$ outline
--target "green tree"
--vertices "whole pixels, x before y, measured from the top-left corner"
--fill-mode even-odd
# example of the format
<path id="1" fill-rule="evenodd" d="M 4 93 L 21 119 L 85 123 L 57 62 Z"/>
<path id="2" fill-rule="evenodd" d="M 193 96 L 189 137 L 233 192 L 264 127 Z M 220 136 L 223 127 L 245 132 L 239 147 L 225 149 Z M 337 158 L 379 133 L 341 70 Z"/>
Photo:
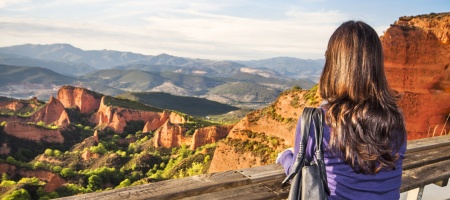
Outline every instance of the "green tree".
<path id="1" fill-rule="evenodd" d="M 41 121 L 39 121 L 36 125 L 43 127 L 47 126 L 46 125 L 45 122 Z"/>
<path id="2" fill-rule="evenodd" d="M 95 191 L 101 188 L 102 182 L 102 178 L 101 180 L 100 176 L 93 174 L 95 175 L 91 175 L 88 179 L 88 185 L 87 187 L 93 191 Z"/>
<path id="3" fill-rule="evenodd" d="M 89 150 L 93 153 L 103 154 L 107 152 L 107 150 L 103 144 L 104 143 L 100 143 L 96 146 L 89 147 L 91 148 Z"/>
<path id="4" fill-rule="evenodd" d="M 9 180 L 9 178 L 8 174 L 4 173 L 2 173 L 2 181 Z"/>
<path id="5" fill-rule="evenodd" d="M 62 175 L 60 176 L 67 177 L 71 177 L 75 175 L 75 173 L 73 169 L 69 168 L 63 168 L 60 173 Z"/>
<path id="6" fill-rule="evenodd" d="M 53 150 L 51 149 L 46 149 L 44 153 L 45 155 L 49 156 L 53 156 L 54 154 Z"/>
<path id="7" fill-rule="evenodd" d="M 18 189 L 20 190 L 16 190 L 10 194 L 6 195 L 2 200 L 27 200 L 31 199 L 31 197 L 29 193 L 24 189 Z"/>
<path id="8" fill-rule="evenodd" d="M 131 185 L 131 181 L 128 179 L 126 179 L 122 181 L 116 188 L 119 188 L 126 187 Z"/>
<path id="9" fill-rule="evenodd" d="M 61 151 L 55 149 L 53 152 L 54 156 L 58 157 L 62 155 Z"/>
<path id="10" fill-rule="evenodd" d="M 47 169 L 47 165 L 45 163 L 38 161 L 34 163 L 33 168 L 34 169 Z"/>
<path id="11" fill-rule="evenodd" d="M 52 171 L 56 173 L 60 173 L 62 171 L 62 167 L 57 165 L 58 166 L 53 166 L 52 169 Z"/>

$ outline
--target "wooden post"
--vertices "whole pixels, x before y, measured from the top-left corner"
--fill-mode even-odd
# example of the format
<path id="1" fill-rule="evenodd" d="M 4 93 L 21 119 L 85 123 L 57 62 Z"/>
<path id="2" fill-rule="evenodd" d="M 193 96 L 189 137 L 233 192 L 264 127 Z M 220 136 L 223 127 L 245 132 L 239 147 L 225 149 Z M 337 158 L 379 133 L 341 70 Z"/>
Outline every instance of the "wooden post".
<path id="1" fill-rule="evenodd" d="M 422 200 L 423 190 L 424 192 L 424 186 L 422 186 L 422 187 L 411 190 L 407 192 L 407 196 L 406 200 Z"/>
<path id="2" fill-rule="evenodd" d="M 448 185 L 449 179 L 446 179 L 439 181 L 433 184 L 440 186 L 440 187 L 444 187 Z"/>

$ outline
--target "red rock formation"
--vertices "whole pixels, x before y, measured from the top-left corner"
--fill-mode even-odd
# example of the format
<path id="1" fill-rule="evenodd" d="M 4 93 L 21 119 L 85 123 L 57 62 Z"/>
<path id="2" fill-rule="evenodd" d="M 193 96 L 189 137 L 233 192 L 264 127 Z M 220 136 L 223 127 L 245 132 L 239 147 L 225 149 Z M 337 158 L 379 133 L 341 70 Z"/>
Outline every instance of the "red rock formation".
<path id="1" fill-rule="evenodd" d="M 82 153 L 81 157 L 82 157 L 84 161 L 90 160 L 92 158 L 99 158 L 100 156 L 100 155 L 96 153 L 92 153 L 88 150 L 86 150 L 86 151 Z"/>
<path id="2" fill-rule="evenodd" d="M 13 122 L 17 121 L 22 122 L 31 122 L 36 123 L 41 121 L 48 125 L 52 124 L 64 127 L 70 123 L 67 112 L 65 111 L 64 107 L 59 100 L 52 97 L 50 97 L 49 102 L 43 107 L 28 117 L 22 117 L 14 116 L 4 117 L 0 117 L 1 121 Z M 33 98 L 24 104 L 25 100 L 13 100 L 9 105 L 14 105 L 19 106 L 15 108 L 23 107 L 21 108 L 27 107 L 31 107 L 35 108 L 42 103 L 36 102 L 31 101 L 37 101 L 37 99 Z"/>
<path id="3" fill-rule="evenodd" d="M 0 108 L 5 108 L 9 109 L 13 111 L 17 111 L 24 108 L 29 107 L 34 108 L 38 107 L 41 103 L 38 101 L 36 97 L 33 97 L 29 100 L 23 100 L 11 99 L 8 101 L 4 101 L 0 102 Z"/>
<path id="4" fill-rule="evenodd" d="M 52 192 L 67 182 L 63 178 L 58 175 L 48 171 L 40 170 L 35 170 L 31 171 L 25 170 L 18 170 L 17 174 L 18 174 L 24 177 L 35 177 L 43 181 L 45 181 L 48 183 L 44 186 L 44 190 L 47 192 Z"/>
<path id="5" fill-rule="evenodd" d="M 100 126 L 108 127 L 112 128 L 115 132 L 122 133 L 125 126 L 127 125 L 126 122 L 130 121 L 134 121 L 141 120 L 145 122 L 151 122 L 155 119 L 161 119 L 164 114 L 161 112 L 157 112 L 137 110 L 127 108 L 115 107 L 105 105 L 105 97 L 103 97 L 100 104 L 100 107 L 97 112 L 93 114 L 90 120 L 91 122 L 96 124 Z"/>
<path id="6" fill-rule="evenodd" d="M 9 174 L 14 174 L 17 168 L 15 165 L 13 165 L 6 163 L 0 163 L 0 174 L 6 173 Z"/>
<path id="7" fill-rule="evenodd" d="M 63 143 L 64 139 L 60 132 L 60 130 L 56 129 L 56 130 L 44 128 L 38 126 L 33 124 L 28 124 L 20 122 L 9 122 L 4 126 L 4 131 L 5 133 L 19 138 L 33 140 L 39 142 L 42 140 L 47 142 L 54 143 Z"/>
<path id="8" fill-rule="evenodd" d="M 168 111 L 164 111 L 160 119 L 156 118 L 155 118 L 150 122 L 151 121 L 146 122 L 146 123 L 144 127 L 142 132 L 149 132 L 157 129 L 163 125 L 169 118 L 170 115 Z"/>
<path id="9" fill-rule="evenodd" d="M 226 137 L 230 131 L 233 126 L 229 125 L 231 126 L 213 126 L 197 129 L 194 133 L 192 139 L 192 144 L 190 147 L 191 150 L 195 150 L 198 147 L 203 146 L 203 145 L 217 142 L 218 140 Z"/>
<path id="10" fill-rule="evenodd" d="M 186 123 L 186 119 L 182 116 L 181 115 L 174 112 L 171 112 L 169 118 L 170 118 L 170 122 L 174 124 L 182 124 Z"/>
<path id="11" fill-rule="evenodd" d="M 9 155 L 10 151 L 11 153 L 11 149 L 8 145 L 10 144 L 6 143 L 3 143 L 1 148 L 0 146 L 0 154 L 3 155 Z"/>
<path id="12" fill-rule="evenodd" d="M 52 96 L 51 95 L 50 99 L 44 108 L 38 111 L 30 117 L 27 121 L 34 122 L 36 123 L 40 121 L 44 122 L 46 125 L 53 124 L 60 126 L 65 126 L 70 123 L 68 115 L 62 103 L 57 99 Z"/>
<path id="13" fill-rule="evenodd" d="M 58 92 L 58 98 L 64 106 L 66 108 L 74 107 L 78 107 L 81 113 L 85 113 L 86 114 L 98 110 L 100 103 L 102 95 L 92 91 L 82 88 L 70 86 L 62 86 Z"/>
<path id="14" fill-rule="evenodd" d="M 43 181 L 47 182 L 43 189 L 47 192 L 52 192 L 63 185 L 64 184 L 68 182 L 64 180 L 64 179 L 57 174 L 48 171 L 40 170 L 35 170 L 31 171 L 27 170 L 19 169 L 14 165 L 13 165 L 6 163 L 0 163 L 0 173 L 6 173 L 13 177 L 17 175 L 19 175 L 22 177 L 35 177 L 42 181 Z"/>
<path id="15" fill-rule="evenodd" d="M 184 133 L 186 132 L 185 128 L 179 125 L 170 123 L 170 121 L 166 121 L 166 123 L 155 132 L 154 141 L 154 146 L 157 147 L 165 147 L 167 148 L 180 146 L 183 144 L 189 145 L 191 144 L 186 142 L 189 141 L 184 137 Z"/>
<path id="16" fill-rule="evenodd" d="M 450 122 L 444 127 L 445 122 L 450 113 L 450 13 L 434 14 L 411 17 L 402 17 L 389 28 L 381 38 L 384 50 L 385 60 L 386 74 L 391 87 L 400 93 L 402 97 L 399 104 L 404 113 L 408 135 L 408 139 L 416 139 L 450 132 Z"/>
<path id="17" fill-rule="evenodd" d="M 250 113 L 243 119 L 234 126 L 227 136 L 227 140 L 233 140 L 242 141 L 243 143 L 253 141 L 258 145 L 264 142 L 257 138 L 249 138 L 246 132 L 260 133 L 268 137 L 281 138 L 285 140 L 279 140 L 279 145 L 271 147 L 277 151 L 282 151 L 286 147 L 293 146 L 295 128 L 298 119 L 302 111 L 305 106 L 318 106 L 321 100 L 315 95 L 311 95 L 315 98 L 306 98 L 307 91 L 291 91 L 283 93 L 271 106 Z M 245 168 L 273 163 L 275 160 L 269 160 L 264 157 L 267 155 L 256 155 L 252 152 L 244 150 L 242 146 L 233 146 L 222 140 L 217 145 L 212 161 L 210 165 L 209 172 L 217 172 Z"/>

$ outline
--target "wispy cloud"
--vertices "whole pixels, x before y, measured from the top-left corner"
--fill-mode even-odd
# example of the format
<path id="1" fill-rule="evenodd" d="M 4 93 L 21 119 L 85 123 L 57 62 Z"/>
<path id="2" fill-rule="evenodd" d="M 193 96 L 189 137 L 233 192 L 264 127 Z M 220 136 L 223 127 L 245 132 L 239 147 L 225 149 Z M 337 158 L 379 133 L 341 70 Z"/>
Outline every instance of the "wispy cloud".
<path id="1" fill-rule="evenodd" d="M 288 1 L 252 0 L 188 0 L 131 0 L 127 1 L 113 0 L 41 0 L 37 1 L 23 0 L 0 0 L 0 33 L 2 37 L 0 46 L 28 43 L 69 43 L 84 49 L 108 49 L 130 51 L 152 55 L 166 53 L 180 56 L 217 59 L 255 59 L 279 56 L 290 56 L 306 58 L 322 58 L 329 36 L 341 22 L 354 17 L 376 21 L 379 14 L 374 13 L 366 14 L 362 11 L 354 12 L 353 8 L 347 8 L 352 2 L 344 1 L 344 5 L 332 1 L 312 0 Z M 377 24 L 375 28 L 380 35 L 396 18 L 392 21 Z"/>

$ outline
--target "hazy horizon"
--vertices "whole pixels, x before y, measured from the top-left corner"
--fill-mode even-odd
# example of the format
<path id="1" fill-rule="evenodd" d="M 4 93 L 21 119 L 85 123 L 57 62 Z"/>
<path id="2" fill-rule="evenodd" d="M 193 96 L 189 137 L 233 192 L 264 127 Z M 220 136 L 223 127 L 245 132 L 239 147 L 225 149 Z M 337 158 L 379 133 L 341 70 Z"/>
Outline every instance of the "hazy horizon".
<path id="1" fill-rule="evenodd" d="M 167 54 L 184 57 L 218 60 L 256 60 L 277 57 L 290 57 L 306 59 L 322 59 L 329 36 L 345 20 L 362 20 L 374 27 L 380 35 L 401 16 L 446 12 L 450 11 L 450 5 L 446 0 L 390 1 L 363 2 L 354 0 L 338 1 L 327 0 L 263 1 L 250 0 L 240 1 L 216 1 L 196 0 L 187 2 L 179 0 L 156 1 L 80 0 L 57 1 L 53 0 L 36 1 L 32 0 L 0 0 L 0 32 L 2 36 L 1 47 L 25 44 L 45 44 L 66 43 L 85 50 L 108 50 L 123 51 L 151 55 Z"/>

